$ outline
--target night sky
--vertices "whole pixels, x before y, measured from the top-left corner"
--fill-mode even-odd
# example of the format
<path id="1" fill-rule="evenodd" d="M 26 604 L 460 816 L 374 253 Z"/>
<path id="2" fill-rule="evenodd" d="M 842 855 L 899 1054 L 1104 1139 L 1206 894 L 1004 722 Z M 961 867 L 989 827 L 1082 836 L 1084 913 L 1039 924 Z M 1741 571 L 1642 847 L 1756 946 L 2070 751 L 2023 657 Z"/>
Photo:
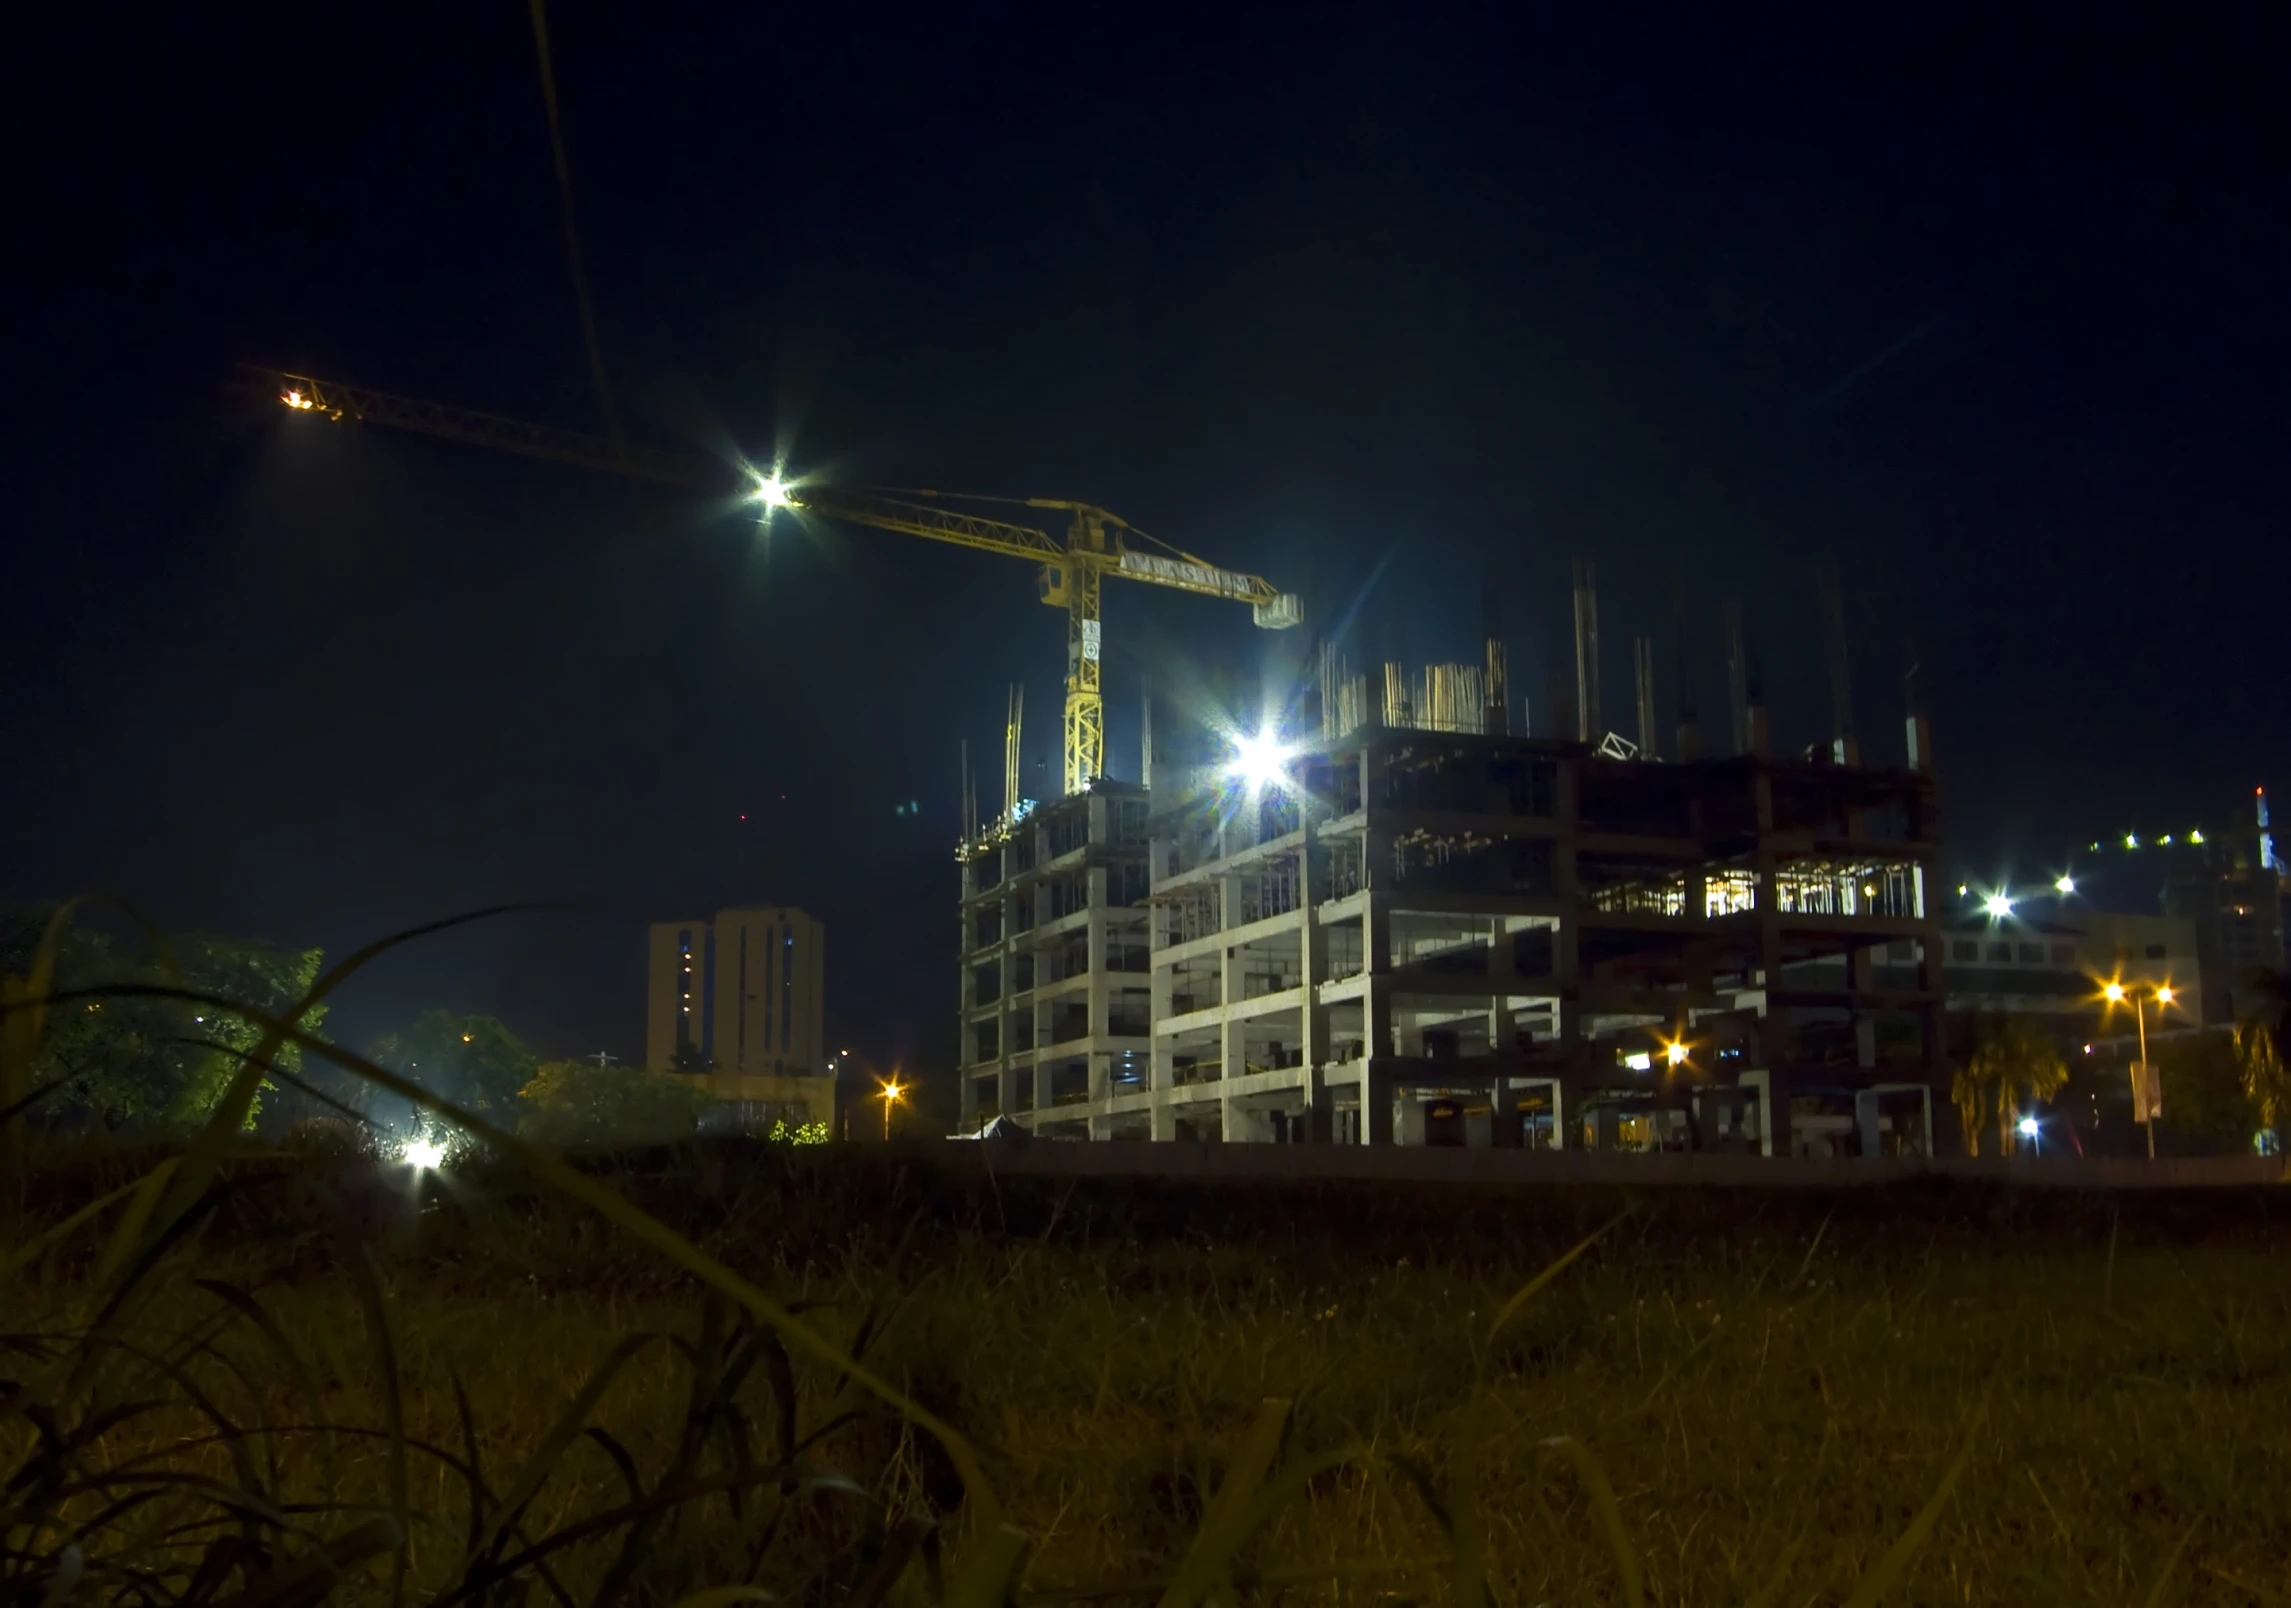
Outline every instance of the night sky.
<path id="1" fill-rule="evenodd" d="M 560 4 L 550 12 L 557 74 L 605 365 L 630 435 L 669 446 L 771 455 L 855 481 L 1088 498 L 1183 546 L 1303 593 L 1322 624 L 1354 612 L 1353 657 L 1475 658 L 1489 590 L 1541 730 L 1549 665 L 1567 651 L 1570 560 L 1599 564 L 1609 725 L 1629 727 L 1630 636 L 1654 635 L 1666 718 L 1677 689 L 1668 596 L 1683 562 L 1706 733 L 1722 743 L 1719 600 L 1742 595 L 1784 744 L 1825 735 L 1816 562 L 1844 569 L 1864 750 L 1898 760 L 1904 665 L 1923 663 L 1953 848 L 1966 866 L 2050 878 L 2067 842 L 2210 823 L 2283 773 L 2283 547 L 2291 270 L 2278 92 L 2256 35 L 1950 32 L 1930 13 L 1882 14 L 1838 36 L 1528 8 L 944 8 Z M 798 902 L 828 923 L 830 1035 L 882 1061 L 951 1046 L 958 743 L 994 777 L 1005 685 L 1027 682 L 1030 780 L 1054 787 L 1063 630 L 1022 565 L 866 531 L 773 535 L 692 497 L 229 401 L 221 386 L 241 358 L 596 430 L 526 7 L 486 5 L 62 8 L 15 39 L 5 506 L 4 897 L 114 888 L 169 922 L 342 949 L 407 924 L 502 899 L 554 905 L 393 957 L 346 995 L 334 1025 L 355 1043 L 428 1005 L 495 1012 L 549 1053 L 639 1050 L 642 923 L 747 901 Z M 1136 777 L 1138 690 L 1156 666 L 1243 665 L 1280 646 L 1233 607 L 1109 584 L 1110 768 Z"/>

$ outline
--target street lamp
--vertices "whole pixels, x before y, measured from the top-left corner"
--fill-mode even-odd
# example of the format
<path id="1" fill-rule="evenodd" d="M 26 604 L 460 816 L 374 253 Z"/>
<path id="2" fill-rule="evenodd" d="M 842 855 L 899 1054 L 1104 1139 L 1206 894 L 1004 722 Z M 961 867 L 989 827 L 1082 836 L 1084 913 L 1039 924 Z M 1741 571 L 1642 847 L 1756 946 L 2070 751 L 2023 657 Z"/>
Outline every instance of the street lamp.
<path id="1" fill-rule="evenodd" d="M 904 1097 L 905 1089 L 895 1080 L 880 1085 L 883 1103 L 884 1137 L 886 1142 L 890 1139 L 893 1106 Z"/>
<path id="2" fill-rule="evenodd" d="M 2159 1101 L 2155 1084 L 2155 1071 L 2148 1061 L 2145 1033 L 2145 999 L 2136 988 L 2129 989 L 2119 980 L 2110 980 L 2102 990 L 2104 1002 L 2110 1007 L 2130 1001 L 2135 1009 L 2139 1056 L 2133 1072 L 2134 1096 L 2139 1118 L 2146 1130 L 2147 1153 L 2151 1160 L 2155 1157 L 2154 1119 Z M 2176 1002 L 2176 991 L 2168 984 L 2150 985 L 2148 991 L 2158 1003 L 2160 1026 L 2163 1010 Z"/>

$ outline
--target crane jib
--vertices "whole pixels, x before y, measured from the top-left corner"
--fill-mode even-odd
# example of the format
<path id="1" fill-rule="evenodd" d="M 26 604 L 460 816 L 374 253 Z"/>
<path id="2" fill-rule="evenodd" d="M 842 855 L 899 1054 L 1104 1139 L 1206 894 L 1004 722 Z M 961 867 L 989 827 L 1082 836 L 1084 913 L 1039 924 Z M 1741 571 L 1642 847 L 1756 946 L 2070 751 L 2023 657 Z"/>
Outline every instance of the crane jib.
<path id="1" fill-rule="evenodd" d="M 1126 551 L 1120 555 L 1118 567 L 1120 573 L 1209 590 L 1236 597 L 1255 599 L 1265 596 L 1269 589 L 1254 578 L 1196 563 Z"/>

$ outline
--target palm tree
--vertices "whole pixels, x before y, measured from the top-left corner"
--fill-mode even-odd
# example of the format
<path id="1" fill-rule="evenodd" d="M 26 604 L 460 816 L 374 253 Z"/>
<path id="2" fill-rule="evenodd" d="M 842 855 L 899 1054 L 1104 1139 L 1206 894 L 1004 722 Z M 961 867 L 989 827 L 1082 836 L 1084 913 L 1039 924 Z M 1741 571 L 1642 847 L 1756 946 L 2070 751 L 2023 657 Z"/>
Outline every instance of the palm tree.
<path id="1" fill-rule="evenodd" d="M 2236 1043 L 2246 1091 L 2262 1126 L 2281 1135 L 2291 1115 L 2291 971 L 2255 967 L 2243 980 Z"/>
<path id="2" fill-rule="evenodd" d="M 1978 1155 L 1978 1133 L 1986 1116 L 1995 1120 L 2000 1154 L 2009 1155 L 2023 1096 L 2034 1105 L 2052 1099 L 2068 1081 L 2068 1068 L 2055 1043 L 2026 1019 L 2005 1016 L 1982 1034 L 1974 1053 L 1953 1079 L 1952 1096 L 1963 1122 L 1969 1154 Z"/>

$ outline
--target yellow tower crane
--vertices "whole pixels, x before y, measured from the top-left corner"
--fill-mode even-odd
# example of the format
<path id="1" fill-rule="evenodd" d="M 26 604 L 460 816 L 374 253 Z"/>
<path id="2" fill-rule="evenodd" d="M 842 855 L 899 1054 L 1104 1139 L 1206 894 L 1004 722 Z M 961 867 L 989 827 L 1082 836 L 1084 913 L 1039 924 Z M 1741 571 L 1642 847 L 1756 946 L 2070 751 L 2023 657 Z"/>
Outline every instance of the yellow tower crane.
<path id="1" fill-rule="evenodd" d="M 1228 570 L 1156 540 L 1103 508 L 1064 499 L 966 497 L 932 491 L 883 492 L 803 485 L 742 471 L 710 458 L 640 447 L 283 371 L 242 364 L 242 377 L 267 388 L 292 410 L 390 427 L 700 491 L 746 494 L 769 516 L 782 509 L 1036 562 L 1041 602 L 1065 610 L 1068 621 L 1062 781 L 1068 795 L 1084 791 L 1104 770 L 1101 583 L 1111 576 L 1251 605 L 1256 625 L 1279 630 L 1301 624 L 1301 601 L 1255 575 Z M 1064 514 L 1064 540 L 1043 529 L 971 511 L 963 504 L 998 504 Z"/>

